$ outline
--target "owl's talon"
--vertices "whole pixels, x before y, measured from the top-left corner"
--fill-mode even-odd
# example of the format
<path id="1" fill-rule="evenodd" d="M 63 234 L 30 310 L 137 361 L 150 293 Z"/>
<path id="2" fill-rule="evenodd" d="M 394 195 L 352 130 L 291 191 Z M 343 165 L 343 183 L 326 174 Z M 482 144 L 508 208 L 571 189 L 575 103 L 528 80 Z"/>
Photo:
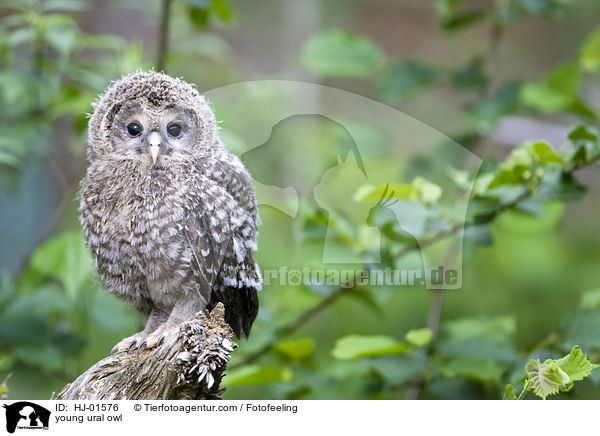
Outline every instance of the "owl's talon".
<path id="1" fill-rule="evenodd" d="M 146 341 L 146 348 L 151 349 L 160 346 L 164 342 L 166 337 L 170 332 L 166 329 L 162 327 L 147 337 Z"/>
<path id="2" fill-rule="evenodd" d="M 145 345 L 147 344 L 147 340 L 146 339 L 142 341 L 139 345 L 137 349 L 138 352 L 142 350 Z"/>
<path id="3" fill-rule="evenodd" d="M 150 335 L 147 339 L 146 344 L 146 348 L 151 349 L 157 346 L 158 346 L 159 342 L 161 338 L 156 336 L 157 335 Z"/>
<path id="4" fill-rule="evenodd" d="M 130 345 L 128 349 L 127 343 L 128 344 L 130 343 L 125 340 L 122 340 L 114 346 L 111 350 L 108 356 L 121 353 L 129 351 L 130 347 Z"/>
<path id="5" fill-rule="evenodd" d="M 146 341 L 147 332 L 143 331 L 131 336 L 123 339 L 116 344 L 111 350 L 109 354 L 110 355 L 121 353 L 127 353 L 134 349 L 140 350 Z"/>

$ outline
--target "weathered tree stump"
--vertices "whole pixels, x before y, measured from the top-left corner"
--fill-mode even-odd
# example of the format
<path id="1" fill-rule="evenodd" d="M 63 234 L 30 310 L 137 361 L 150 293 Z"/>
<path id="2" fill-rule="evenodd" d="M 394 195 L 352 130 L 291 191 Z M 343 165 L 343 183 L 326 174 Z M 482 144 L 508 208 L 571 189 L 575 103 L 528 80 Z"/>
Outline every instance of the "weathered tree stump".
<path id="1" fill-rule="evenodd" d="M 94 365 L 62 390 L 54 399 L 69 400 L 119 400 L 123 399 L 138 400 L 166 400 L 221 399 L 219 386 L 230 357 L 230 353 L 238 346 L 232 340 L 233 332 L 224 319 L 224 307 L 220 302 L 208 316 L 199 313 L 196 318 L 180 325 L 178 334 L 171 334 L 157 347 L 150 350 L 144 349 L 118 353 L 107 357 Z"/>

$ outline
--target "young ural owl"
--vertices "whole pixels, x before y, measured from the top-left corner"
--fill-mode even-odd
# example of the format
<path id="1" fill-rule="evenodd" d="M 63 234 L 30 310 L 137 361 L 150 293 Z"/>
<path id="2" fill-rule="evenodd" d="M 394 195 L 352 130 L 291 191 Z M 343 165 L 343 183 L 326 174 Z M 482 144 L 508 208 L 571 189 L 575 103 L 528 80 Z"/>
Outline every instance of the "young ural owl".
<path id="1" fill-rule="evenodd" d="M 113 84 L 95 105 L 89 124 L 89 166 L 80 191 L 80 221 L 100 275 L 109 290 L 131 303 L 149 318 L 144 330 L 119 342 L 113 350 L 123 351 L 133 347 L 154 347 L 173 329 L 202 310 L 209 310 L 219 302 L 225 305 L 225 318 L 237 336 L 248 335 L 258 309 L 257 292 L 263 283 L 255 261 L 257 208 L 251 177 L 238 158 L 226 151 L 219 137 L 215 115 L 206 100 L 188 83 L 157 72 L 138 72 L 124 77 Z"/>

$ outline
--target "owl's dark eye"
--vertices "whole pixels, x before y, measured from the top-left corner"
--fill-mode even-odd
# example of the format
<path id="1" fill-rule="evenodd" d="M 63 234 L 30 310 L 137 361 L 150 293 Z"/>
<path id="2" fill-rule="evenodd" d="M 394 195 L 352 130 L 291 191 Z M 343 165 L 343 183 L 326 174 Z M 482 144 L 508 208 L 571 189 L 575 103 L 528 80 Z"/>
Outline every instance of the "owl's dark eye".
<path id="1" fill-rule="evenodd" d="M 140 135 L 142 133 L 143 129 L 141 125 L 135 122 L 134 122 L 127 125 L 127 130 L 128 134 L 132 137 L 136 137 Z"/>
<path id="2" fill-rule="evenodd" d="M 182 131 L 182 126 L 179 124 L 175 123 L 168 125 L 167 130 L 168 134 L 173 137 L 176 138 L 180 136 Z"/>

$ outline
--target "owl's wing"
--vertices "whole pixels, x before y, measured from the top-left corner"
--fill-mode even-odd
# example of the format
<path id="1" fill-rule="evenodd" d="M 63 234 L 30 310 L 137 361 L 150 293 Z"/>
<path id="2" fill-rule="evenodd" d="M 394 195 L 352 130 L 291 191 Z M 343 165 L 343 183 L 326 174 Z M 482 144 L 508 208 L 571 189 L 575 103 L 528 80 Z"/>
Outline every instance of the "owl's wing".
<path id="1" fill-rule="evenodd" d="M 237 166 L 230 167 L 228 162 L 221 163 L 210 179 L 201 184 L 204 188 L 189 220 L 187 229 L 189 242 L 193 252 L 193 271 L 199 286 L 204 292 L 209 291 L 207 309 L 212 309 L 219 301 L 225 305 L 225 319 L 238 337 L 248 335 L 253 321 L 257 314 L 258 308 L 257 290 L 261 287 L 262 281 L 258 267 L 253 258 L 253 252 L 256 247 L 256 208 L 251 180 L 245 171 L 241 171 Z"/>
<path id="2" fill-rule="evenodd" d="M 210 203 L 205 201 L 200 201 L 189 216 L 186 232 L 187 239 L 192 251 L 192 270 L 200 293 L 207 302 L 210 298 L 210 293 L 214 287 L 225 259 L 225 254 L 230 248 L 232 244 L 232 239 L 228 222 L 215 223 L 211 216 L 214 211 L 210 209 L 212 207 Z"/>

